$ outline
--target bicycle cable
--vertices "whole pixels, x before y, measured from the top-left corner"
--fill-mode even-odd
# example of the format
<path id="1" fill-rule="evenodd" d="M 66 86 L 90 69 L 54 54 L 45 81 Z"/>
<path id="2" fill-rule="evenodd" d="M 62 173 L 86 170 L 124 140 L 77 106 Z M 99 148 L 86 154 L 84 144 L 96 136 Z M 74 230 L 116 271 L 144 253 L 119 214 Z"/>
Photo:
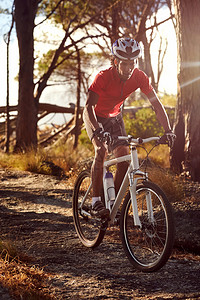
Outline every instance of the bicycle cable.
<path id="1" fill-rule="evenodd" d="M 144 171 L 145 175 L 147 173 L 147 169 L 148 165 L 149 157 L 150 154 L 157 145 L 158 147 L 158 144 L 155 144 L 149 151 L 143 146 L 137 146 L 145 150 L 146 154 L 146 156 L 142 161 L 138 169 L 140 169 L 144 164 Z"/>

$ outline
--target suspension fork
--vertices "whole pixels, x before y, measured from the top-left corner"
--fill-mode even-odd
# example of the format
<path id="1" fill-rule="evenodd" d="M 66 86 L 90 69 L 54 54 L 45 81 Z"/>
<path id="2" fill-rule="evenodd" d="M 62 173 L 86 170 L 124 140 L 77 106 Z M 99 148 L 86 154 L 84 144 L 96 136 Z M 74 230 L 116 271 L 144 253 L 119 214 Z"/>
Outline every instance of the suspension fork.
<path id="1" fill-rule="evenodd" d="M 136 196 L 136 189 L 138 178 L 134 178 L 135 175 L 139 173 L 139 174 L 142 172 L 138 171 L 139 167 L 139 162 L 138 158 L 137 151 L 136 147 L 133 145 L 131 145 L 131 166 L 129 174 L 129 187 L 133 212 L 134 225 L 139 227 L 142 228 L 142 226 L 139 218 L 137 201 Z"/>
<path id="2" fill-rule="evenodd" d="M 136 189 L 138 178 L 133 179 L 136 172 L 133 171 L 129 173 L 129 188 L 131 199 L 132 206 L 133 210 L 133 213 L 134 225 L 138 227 L 142 228 L 142 227 L 139 216 L 138 212 L 138 208 L 136 196 Z"/>
<path id="3" fill-rule="evenodd" d="M 151 192 L 148 190 L 146 193 L 146 200 L 147 208 L 148 218 L 151 223 L 154 223 L 155 219 L 154 220 L 153 210 L 152 201 Z"/>

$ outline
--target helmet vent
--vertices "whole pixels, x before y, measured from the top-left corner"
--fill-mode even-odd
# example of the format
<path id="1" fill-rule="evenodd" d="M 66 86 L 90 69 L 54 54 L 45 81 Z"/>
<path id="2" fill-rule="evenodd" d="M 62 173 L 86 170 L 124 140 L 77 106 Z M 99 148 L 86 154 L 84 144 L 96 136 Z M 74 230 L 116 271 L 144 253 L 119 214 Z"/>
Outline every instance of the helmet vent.
<path id="1" fill-rule="evenodd" d="M 129 38 L 118 38 L 120 39 L 116 40 L 112 46 L 112 54 L 117 58 L 121 60 L 133 60 L 139 57 L 141 53 L 141 49 L 140 46 L 137 41 L 134 40 Z"/>
<path id="2" fill-rule="evenodd" d="M 126 49 L 127 54 L 130 55 L 132 52 L 132 48 L 127 46 Z"/>

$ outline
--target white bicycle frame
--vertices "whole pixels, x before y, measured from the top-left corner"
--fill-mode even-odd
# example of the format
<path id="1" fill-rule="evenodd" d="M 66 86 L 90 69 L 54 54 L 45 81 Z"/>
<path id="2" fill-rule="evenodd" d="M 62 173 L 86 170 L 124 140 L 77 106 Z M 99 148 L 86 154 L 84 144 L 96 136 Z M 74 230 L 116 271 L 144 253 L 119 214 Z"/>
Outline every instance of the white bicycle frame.
<path id="1" fill-rule="evenodd" d="M 131 150 L 131 154 L 109 160 L 104 162 L 103 171 L 103 175 L 104 173 L 103 179 L 105 176 L 106 170 L 111 166 L 119 163 L 129 161 L 130 163 L 119 190 L 117 194 L 112 208 L 110 217 L 111 217 L 110 223 L 113 224 L 117 212 L 129 185 L 129 189 L 130 193 L 132 206 L 133 210 L 134 225 L 141 228 L 141 223 L 139 218 L 137 202 L 136 195 L 136 188 L 138 181 L 148 177 L 146 176 L 148 175 L 140 170 L 139 161 L 137 153 L 136 145 L 141 144 L 141 140 L 131 138 L 130 148 Z M 154 220 L 152 207 L 151 194 L 147 192 L 146 198 L 148 214 L 149 219 L 153 222 Z M 110 203 L 107 192 L 104 189 L 105 204 L 106 208 L 110 209 Z M 151 137 L 143 140 L 142 139 L 142 143 L 146 143 L 155 140 L 155 141 L 159 140 L 159 137 Z M 122 137 L 117 137 L 123 140 L 127 140 L 131 137 Z M 137 177 L 134 175 L 140 175 Z"/>

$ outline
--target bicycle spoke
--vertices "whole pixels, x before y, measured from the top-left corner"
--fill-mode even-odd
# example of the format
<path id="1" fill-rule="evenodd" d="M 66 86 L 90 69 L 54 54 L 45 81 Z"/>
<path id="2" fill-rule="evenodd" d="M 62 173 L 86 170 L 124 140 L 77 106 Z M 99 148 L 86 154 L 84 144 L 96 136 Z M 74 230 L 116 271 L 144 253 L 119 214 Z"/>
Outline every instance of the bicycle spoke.
<path id="1" fill-rule="evenodd" d="M 101 219 L 96 218 L 92 216 L 90 212 L 91 210 L 91 203 L 92 195 L 91 182 L 90 173 L 84 170 L 79 176 L 75 185 L 74 193 L 73 198 L 73 215 L 76 231 L 81 241 L 85 246 L 90 247 L 95 247 L 99 245 L 103 238 L 105 233 L 105 224 L 102 224 Z"/>
<path id="2" fill-rule="evenodd" d="M 162 267 L 169 257 L 173 243 L 173 222 L 172 218 L 171 207 L 164 194 L 161 196 L 160 190 L 153 184 L 147 183 L 149 184 L 138 186 L 136 198 L 137 196 L 138 213 L 142 227 L 140 228 L 135 227 L 133 223 L 133 213 L 130 195 L 128 195 L 123 206 L 123 219 L 121 222 L 121 236 L 123 245 L 126 253 L 129 259 L 134 266 L 139 269 L 147 272 L 154 271 Z M 148 203 L 147 200 L 146 195 L 148 195 Z M 152 212 L 148 212 L 150 208 Z"/>

